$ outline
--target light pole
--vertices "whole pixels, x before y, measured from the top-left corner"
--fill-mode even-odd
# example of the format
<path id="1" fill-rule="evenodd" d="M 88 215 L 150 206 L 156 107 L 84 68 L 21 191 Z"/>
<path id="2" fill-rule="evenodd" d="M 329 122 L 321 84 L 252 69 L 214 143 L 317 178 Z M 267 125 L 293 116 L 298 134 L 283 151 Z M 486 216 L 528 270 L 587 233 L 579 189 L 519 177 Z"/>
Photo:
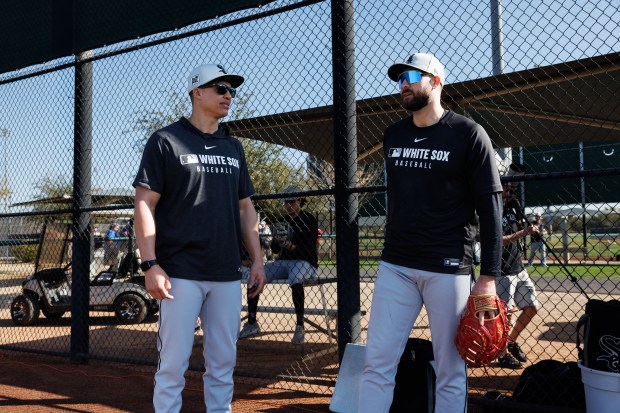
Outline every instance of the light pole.
<path id="1" fill-rule="evenodd" d="M 10 130 L 6 128 L 0 128 L 0 135 L 3 139 L 3 163 L 4 161 L 3 169 L 2 182 L 0 188 L 0 196 L 4 202 L 4 212 L 8 212 L 9 205 L 11 192 L 10 190 L 8 176 L 8 157 L 7 155 L 8 139 L 11 134 Z"/>
<path id="2" fill-rule="evenodd" d="M 11 192 L 9 187 L 8 174 L 8 168 L 7 163 L 8 159 L 7 152 L 7 142 L 11 132 L 8 128 L 0 128 L 0 136 L 4 139 L 3 146 L 3 163 L 4 161 L 2 181 L 0 188 L 0 198 L 2 198 L 4 205 L 3 212 L 8 213 Z M 8 220 L 3 219 L 3 224 L 8 224 L 8 228 L 6 225 L 2 225 L 2 238 L 6 239 L 10 231 L 10 219 Z M 9 257 L 9 248 L 7 245 L 4 249 L 4 256 Z"/>

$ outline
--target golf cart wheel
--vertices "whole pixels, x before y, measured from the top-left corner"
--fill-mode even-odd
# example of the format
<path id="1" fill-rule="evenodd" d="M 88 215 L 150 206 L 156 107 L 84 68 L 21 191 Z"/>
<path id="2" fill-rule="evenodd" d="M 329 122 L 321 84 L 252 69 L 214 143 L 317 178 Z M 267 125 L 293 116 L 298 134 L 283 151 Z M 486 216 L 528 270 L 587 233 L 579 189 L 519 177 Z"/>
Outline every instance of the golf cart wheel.
<path id="1" fill-rule="evenodd" d="M 141 296 L 132 293 L 128 293 L 117 298 L 114 304 L 114 308 L 117 319 L 122 323 L 127 324 L 137 324 L 142 322 L 147 317 L 148 307 L 145 301 Z"/>
<path id="2" fill-rule="evenodd" d="M 11 305 L 11 318 L 16 325 L 25 326 L 35 323 L 39 316 L 40 309 L 39 307 L 38 300 L 34 297 L 27 294 L 16 296 Z"/>
<path id="3" fill-rule="evenodd" d="M 43 314 L 48 320 L 52 321 L 56 321 L 62 318 L 65 313 L 64 311 L 62 312 L 57 312 L 51 313 L 47 311 L 44 305 L 41 305 L 41 310 Z"/>

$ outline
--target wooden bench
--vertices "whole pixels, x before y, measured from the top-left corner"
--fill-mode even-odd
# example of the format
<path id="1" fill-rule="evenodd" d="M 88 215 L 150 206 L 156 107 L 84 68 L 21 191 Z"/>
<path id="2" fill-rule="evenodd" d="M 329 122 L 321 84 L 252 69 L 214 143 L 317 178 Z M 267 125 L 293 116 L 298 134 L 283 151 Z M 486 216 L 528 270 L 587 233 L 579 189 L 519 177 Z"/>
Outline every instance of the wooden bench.
<path id="1" fill-rule="evenodd" d="M 337 338 L 337 332 L 332 327 L 332 320 L 336 319 L 338 311 L 334 308 L 329 308 L 325 290 L 325 284 L 329 284 L 337 282 L 336 276 L 319 276 L 317 279 L 304 282 L 303 287 L 319 287 L 321 308 L 310 308 L 306 307 L 304 311 L 304 321 L 318 330 L 326 334 L 328 338 L 328 348 L 318 351 L 309 353 L 304 355 L 302 360 L 306 362 L 338 351 Z M 258 306 L 258 312 L 281 314 L 295 314 L 295 309 L 291 306 Z M 324 316 L 325 327 L 308 318 L 308 315 Z M 270 284 L 288 285 L 288 279 L 281 279 L 279 280 L 274 280 L 266 285 L 265 287 Z M 241 309 L 247 313 L 247 305 L 244 305 Z M 366 311 L 361 309 L 360 313 L 362 316 L 366 315 Z M 247 315 L 242 317 L 242 321 L 247 319 Z M 303 344 L 301 347 L 303 353 L 305 352 Z"/>
<path id="2" fill-rule="evenodd" d="M 304 308 L 304 321 L 318 330 L 328 335 L 329 344 L 333 344 L 337 337 L 335 332 L 332 327 L 332 319 L 335 319 L 337 315 L 337 309 L 329 308 L 325 291 L 325 284 L 336 283 L 337 277 L 319 277 L 313 280 L 308 280 L 303 282 L 303 287 L 319 287 L 320 298 L 322 308 Z M 295 308 L 288 306 L 258 306 L 258 313 L 295 314 Z M 309 315 L 314 315 L 323 316 L 325 321 L 325 327 L 306 317 Z M 273 284 L 288 284 L 288 279 L 278 279 L 270 282 L 266 285 Z M 244 305 L 241 310 L 247 312 L 247 305 Z M 247 319 L 248 315 L 242 317 L 242 321 Z"/>

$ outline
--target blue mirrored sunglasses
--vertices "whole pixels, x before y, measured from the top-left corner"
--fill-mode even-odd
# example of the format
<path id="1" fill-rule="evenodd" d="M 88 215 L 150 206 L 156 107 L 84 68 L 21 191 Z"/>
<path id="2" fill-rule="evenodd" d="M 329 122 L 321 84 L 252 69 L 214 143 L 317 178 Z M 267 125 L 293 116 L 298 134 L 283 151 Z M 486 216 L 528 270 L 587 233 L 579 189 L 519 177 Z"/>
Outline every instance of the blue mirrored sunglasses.
<path id="1" fill-rule="evenodd" d="M 215 83 L 213 84 L 206 84 L 202 86 L 199 87 L 201 88 L 214 87 L 216 88 L 216 93 L 219 95 L 225 95 L 227 91 L 231 94 L 231 98 L 235 98 L 236 94 L 236 89 L 228 86 L 224 84 Z"/>
<path id="2" fill-rule="evenodd" d="M 403 85 L 403 80 L 406 80 L 409 85 L 413 84 L 420 81 L 424 75 L 433 77 L 433 75 L 416 70 L 410 70 L 402 73 L 398 78 L 398 88 L 401 89 Z"/>

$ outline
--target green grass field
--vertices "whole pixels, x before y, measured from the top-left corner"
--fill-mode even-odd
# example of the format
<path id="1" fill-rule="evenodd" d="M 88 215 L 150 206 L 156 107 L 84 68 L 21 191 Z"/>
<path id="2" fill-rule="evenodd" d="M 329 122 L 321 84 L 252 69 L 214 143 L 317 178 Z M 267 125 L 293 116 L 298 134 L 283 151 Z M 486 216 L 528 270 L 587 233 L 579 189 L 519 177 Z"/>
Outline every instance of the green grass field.
<path id="1" fill-rule="evenodd" d="M 600 280 L 609 279 L 620 279 L 620 265 L 609 264 L 605 265 L 594 265 L 582 264 L 580 265 L 565 265 L 566 269 L 577 279 L 596 279 Z M 566 272 L 558 263 L 545 268 L 540 266 L 526 267 L 526 268 L 531 276 L 541 276 L 546 278 L 561 277 L 566 277 Z"/>
<path id="2" fill-rule="evenodd" d="M 620 254 L 620 245 L 615 238 L 607 237 L 602 238 L 589 236 L 586 244 L 588 257 L 614 258 Z M 570 233 L 567 236 L 567 246 L 569 250 L 575 252 L 575 256 L 584 256 L 583 251 L 584 243 L 582 234 Z M 556 235 L 552 235 L 546 239 L 547 245 L 557 251 L 563 250 L 564 241 L 563 237 Z"/>
<path id="3" fill-rule="evenodd" d="M 594 265 L 585 263 L 577 265 L 565 265 L 566 269 L 577 279 L 596 279 L 600 280 L 611 279 L 620 279 L 620 264 L 611 263 L 609 264 L 598 264 Z M 560 264 L 552 264 L 547 268 L 540 266 L 526 267 L 531 276 L 536 276 L 548 278 L 559 278 L 567 276 L 565 271 Z M 378 260 L 360 260 L 360 270 L 367 270 L 371 269 L 376 270 L 378 266 Z M 323 260 L 319 262 L 319 268 L 332 268 L 336 267 L 336 260 Z"/>
<path id="4" fill-rule="evenodd" d="M 583 235 L 579 233 L 569 233 L 565 239 L 561 236 L 554 234 L 548 237 L 546 241 L 549 248 L 553 248 L 558 259 L 564 259 L 563 252 L 565 242 L 572 259 L 579 261 L 579 265 L 572 265 L 566 266 L 576 278 L 599 278 L 620 277 L 620 261 L 616 260 L 620 253 L 620 245 L 618 239 L 611 237 L 601 237 L 587 236 L 587 259 L 583 247 Z M 383 237 L 381 233 L 360 235 L 359 241 L 360 257 L 360 268 L 365 270 L 377 268 L 379 256 L 383 247 Z M 533 274 L 549 277 L 566 274 L 558 264 L 552 264 L 547 271 L 540 267 L 527 268 Z M 330 260 L 321 261 L 320 265 L 326 267 L 335 267 L 335 253 Z M 607 261 L 609 265 L 592 264 L 593 260 Z M 553 255 L 549 250 L 547 254 L 549 260 L 552 261 Z"/>

